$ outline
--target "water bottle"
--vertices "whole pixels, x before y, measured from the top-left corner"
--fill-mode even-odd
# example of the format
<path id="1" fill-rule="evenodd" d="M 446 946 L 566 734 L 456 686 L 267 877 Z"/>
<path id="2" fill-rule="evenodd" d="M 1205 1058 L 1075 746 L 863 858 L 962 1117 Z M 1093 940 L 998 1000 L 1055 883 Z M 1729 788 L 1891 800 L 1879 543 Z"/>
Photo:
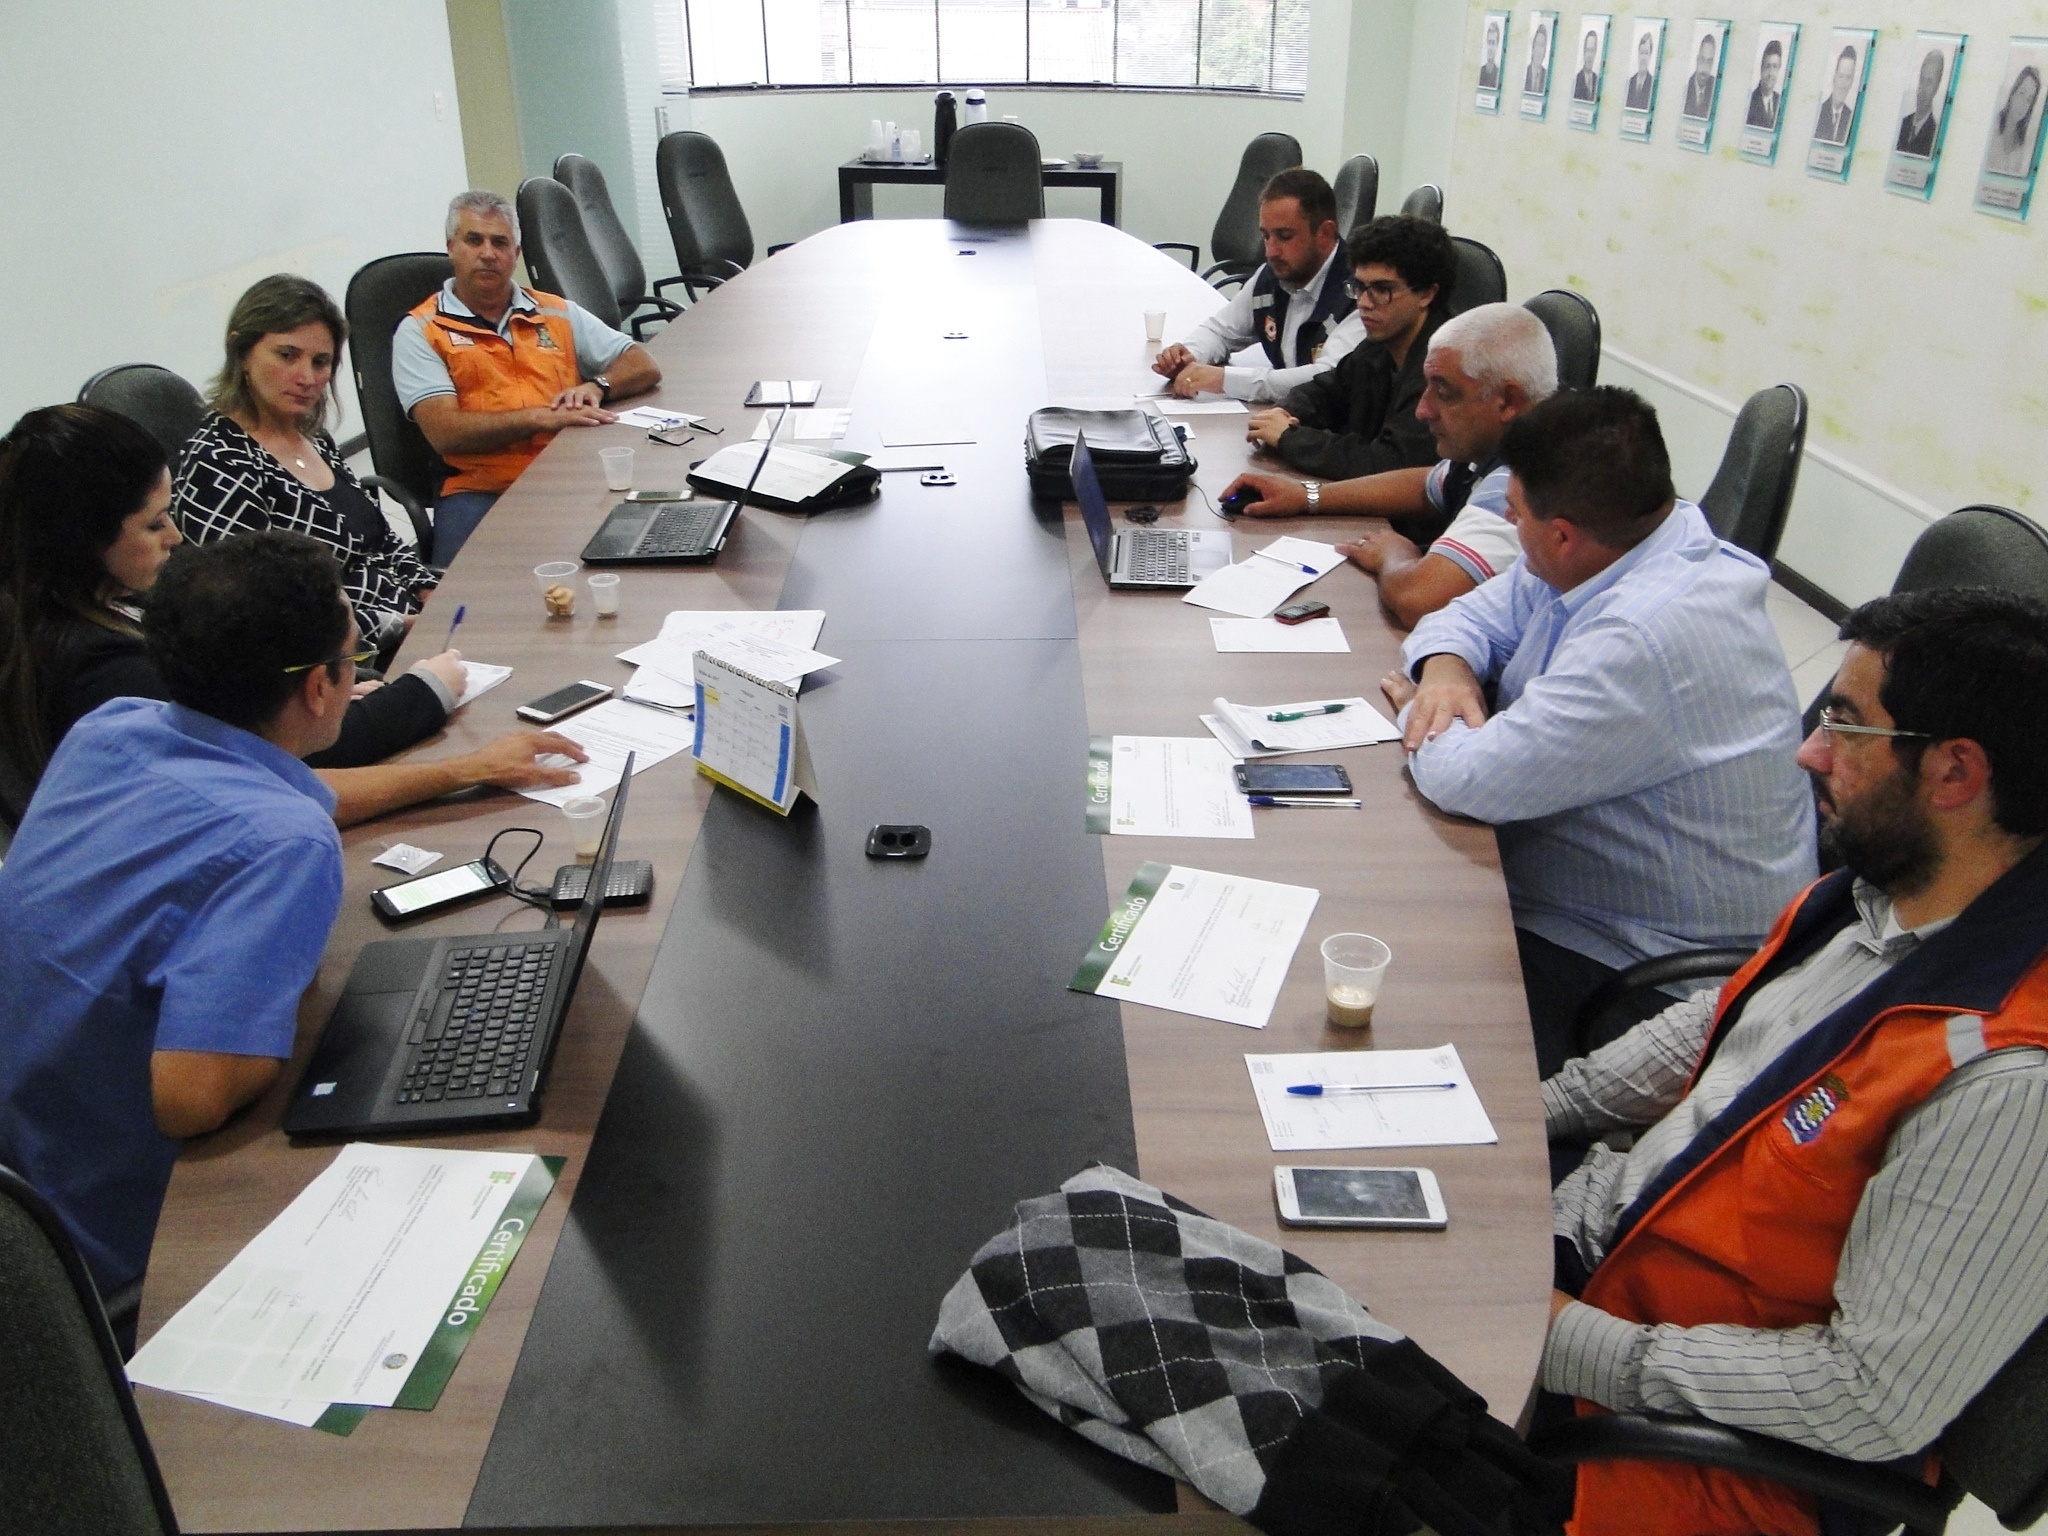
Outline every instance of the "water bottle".
<path id="1" fill-rule="evenodd" d="M 933 142 L 933 159 L 935 168 L 944 171 L 951 139 L 956 129 L 956 116 L 955 95 L 950 91 L 942 90 L 936 93 Z"/>
<path id="2" fill-rule="evenodd" d="M 965 95 L 964 104 L 963 123 L 978 123 L 988 121 L 988 110 L 985 92 L 980 88 L 970 88 Z"/>

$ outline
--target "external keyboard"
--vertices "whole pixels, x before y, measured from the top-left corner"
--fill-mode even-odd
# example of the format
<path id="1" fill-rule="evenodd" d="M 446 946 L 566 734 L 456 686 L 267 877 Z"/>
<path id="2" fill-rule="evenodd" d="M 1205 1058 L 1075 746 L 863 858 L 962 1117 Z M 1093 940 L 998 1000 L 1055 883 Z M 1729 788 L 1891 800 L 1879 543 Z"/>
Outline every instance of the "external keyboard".
<path id="1" fill-rule="evenodd" d="M 525 1077 L 550 973 L 560 947 L 550 943 L 462 948 L 449 952 L 440 987 L 422 1005 L 427 1024 L 396 1097 L 400 1105 L 502 1095 L 515 1090 Z"/>
<path id="2" fill-rule="evenodd" d="M 715 502 L 681 503 L 662 509 L 650 523 L 633 551 L 638 555 L 665 555 L 695 553 L 704 548 L 723 504 Z"/>
<path id="3" fill-rule="evenodd" d="M 1127 578 L 1140 581 L 1166 583 L 1185 583 L 1189 581 L 1188 541 L 1184 532 L 1158 530 L 1134 534 L 1125 532 L 1126 566 Z"/>

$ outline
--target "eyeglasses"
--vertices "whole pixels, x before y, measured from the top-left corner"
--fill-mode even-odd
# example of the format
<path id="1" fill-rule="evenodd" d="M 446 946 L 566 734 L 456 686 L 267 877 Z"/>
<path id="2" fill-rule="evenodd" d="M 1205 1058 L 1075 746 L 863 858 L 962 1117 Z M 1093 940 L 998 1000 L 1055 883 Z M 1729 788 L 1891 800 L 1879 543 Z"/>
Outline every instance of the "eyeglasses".
<path id="1" fill-rule="evenodd" d="M 339 656 L 328 660 L 290 666 L 283 669 L 286 674 L 292 674 L 309 671 L 321 667 L 334 665 L 345 661 L 355 668 L 359 668 L 374 658 L 377 652 L 373 649 L 347 655 Z"/>
<path id="2" fill-rule="evenodd" d="M 1353 279 L 1346 282 L 1345 291 L 1348 297 L 1355 302 L 1363 298 L 1375 307 L 1387 304 L 1400 293 L 1413 291 L 1409 286 L 1382 279 L 1365 284 Z"/>
<path id="3" fill-rule="evenodd" d="M 1904 730 L 1849 723 L 1837 720 L 1831 707 L 1822 710 L 1819 720 L 1820 729 L 1831 736 L 1852 735 L 1874 737 L 1925 739 L 1934 739 L 1931 733 Z"/>

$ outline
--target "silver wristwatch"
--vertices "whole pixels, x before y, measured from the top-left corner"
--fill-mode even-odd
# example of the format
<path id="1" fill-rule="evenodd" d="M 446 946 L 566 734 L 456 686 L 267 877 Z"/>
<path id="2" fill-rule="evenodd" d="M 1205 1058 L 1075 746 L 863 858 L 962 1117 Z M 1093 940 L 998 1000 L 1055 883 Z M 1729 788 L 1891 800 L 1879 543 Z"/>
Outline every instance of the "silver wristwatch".
<path id="1" fill-rule="evenodd" d="M 1322 485 L 1319 481 L 1310 480 L 1302 482 L 1307 497 L 1307 510 L 1311 513 L 1319 512 Z"/>

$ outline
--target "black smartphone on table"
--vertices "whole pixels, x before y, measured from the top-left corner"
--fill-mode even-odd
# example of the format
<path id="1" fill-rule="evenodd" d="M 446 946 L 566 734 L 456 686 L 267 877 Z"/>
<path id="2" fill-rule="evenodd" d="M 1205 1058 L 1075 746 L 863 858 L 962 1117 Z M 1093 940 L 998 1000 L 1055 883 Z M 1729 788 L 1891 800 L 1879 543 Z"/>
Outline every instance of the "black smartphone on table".
<path id="1" fill-rule="evenodd" d="M 1238 763 L 1233 770 L 1238 789 L 1245 794 L 1330 795 L 1351 795 L 1354 789 L 1346 767 L 1340 764 L 1259 762 Z"/>
<path id="2" fill-rule="evenodd" d="M 406 879 L 371 893 L 372 909 L 387 922 L 399 922 L 438 913 L 486 895 L 499 893 L 510 884 L 505 871 L 493 862 L 480 859 L 467 864 Z"/>

